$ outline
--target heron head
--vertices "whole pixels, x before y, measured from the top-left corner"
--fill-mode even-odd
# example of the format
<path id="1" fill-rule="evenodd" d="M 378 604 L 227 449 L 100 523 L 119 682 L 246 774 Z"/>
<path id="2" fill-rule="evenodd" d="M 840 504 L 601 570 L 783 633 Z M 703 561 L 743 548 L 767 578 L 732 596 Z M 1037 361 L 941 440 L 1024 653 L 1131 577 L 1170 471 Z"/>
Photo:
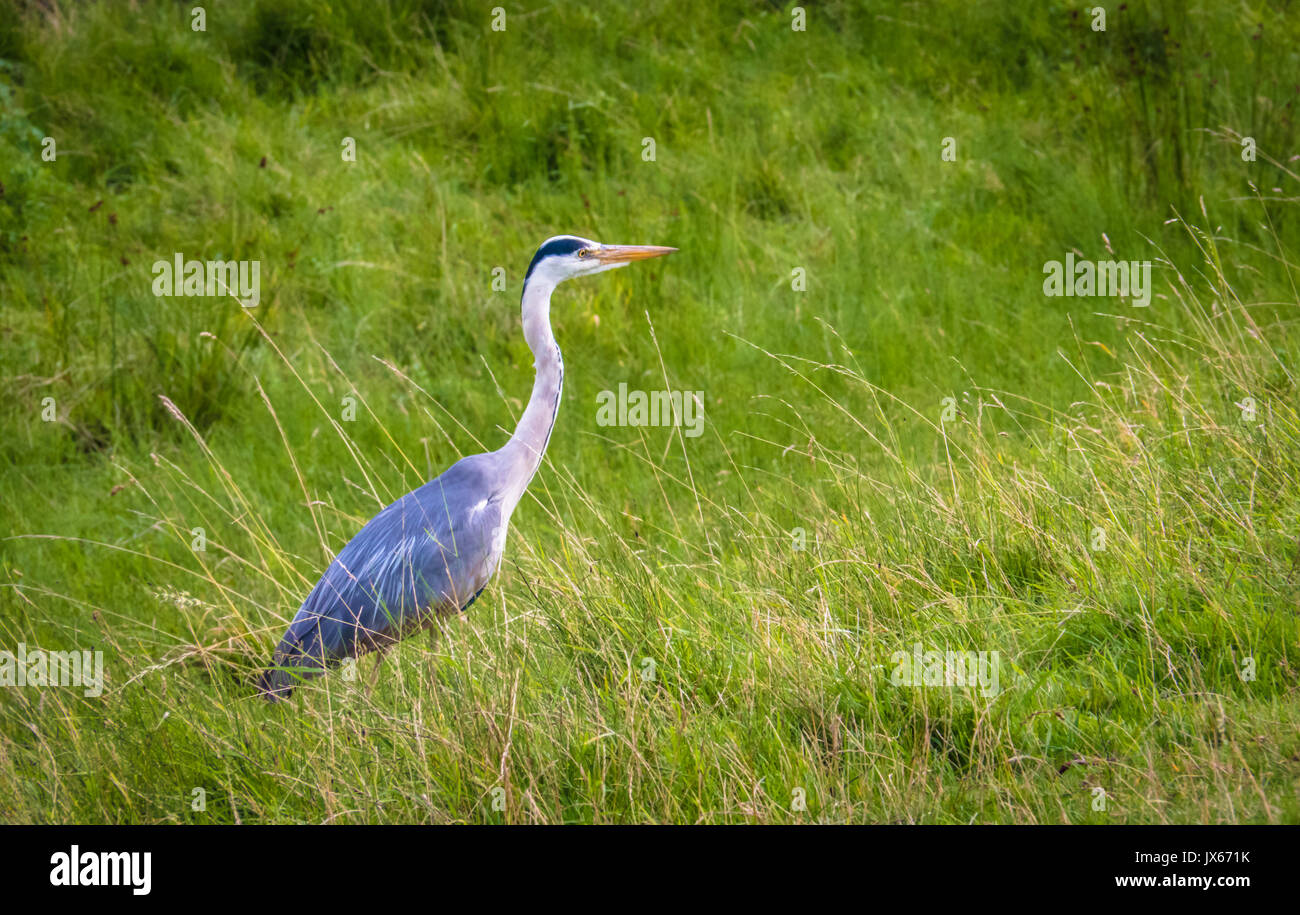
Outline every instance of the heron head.
<path id="1" fill-rule="evenodd" d="M 597 273 L 624 266 L 635 261 L 661 256 L 674 252 L 677 248 L 657 246 L 609 245 L 572 235 L 562 235 L 547 239 L 539 248 L 529 266 L 525 281 L 536 275 L 553 283 L 558 283 L 574 277 Z"/>

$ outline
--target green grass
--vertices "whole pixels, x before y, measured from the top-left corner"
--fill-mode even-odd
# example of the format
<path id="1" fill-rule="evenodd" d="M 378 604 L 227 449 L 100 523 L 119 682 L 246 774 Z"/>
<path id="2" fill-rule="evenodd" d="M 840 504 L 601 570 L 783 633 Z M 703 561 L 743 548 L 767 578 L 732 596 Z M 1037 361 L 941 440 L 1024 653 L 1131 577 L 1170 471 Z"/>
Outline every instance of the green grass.
<path id="1" fill-rule="evenodd" d="M 104 651 L 106 690 L 0 688 L 0 819 L 21 822 L 1300 822 L 1300 445 L 1298 316 L 1300 23 L 1284 4 L 1109 4 L 1106 32 L 1066 4 L 809 5 L 807 32 L 791 32 L 789 8 L 763 3 L 538 4 L 507 8 L 507 30 L 493 33 L 489 7 L 448 1 L 210 4 L 206 32 L 190 31 L 190 5 L 0 3 L 0 418 L 0 645 Z M 515 516 L 501 573 L 470 611 L 391 653 L 370 690 L 372 658 L 316 682 L 278 708 L 256 699 L 251 680 L 328 560 L 378 508 L 471 452 L 503 444 L 533 381 L 517 313 L 523 267 L 542 238 L 562 232 L 682 248 L 674 257 L 561 287 L 552 306 L 567 390 L 547 459 Z M 1145 310 L 1115 298 L 1045 298 L 1043 263 L 1075 256 L 1152 261 L 1156 296 Z M 261 261 L 261 305 L 245 311 L 229 298 L 154 298 L 150 265 L 174 256 Z M 705 434 L 596 424 L 597 393 L 619 387 L 704 391 Z M 894 652 L 923 648 L 998 652 L 1001 690 L 893 684 Z M 357 162 L 341 161 L 342 138 L 356 139 Z M 1242 160 L 1241 136 L 1258 142 L 1256 162 Z"/>

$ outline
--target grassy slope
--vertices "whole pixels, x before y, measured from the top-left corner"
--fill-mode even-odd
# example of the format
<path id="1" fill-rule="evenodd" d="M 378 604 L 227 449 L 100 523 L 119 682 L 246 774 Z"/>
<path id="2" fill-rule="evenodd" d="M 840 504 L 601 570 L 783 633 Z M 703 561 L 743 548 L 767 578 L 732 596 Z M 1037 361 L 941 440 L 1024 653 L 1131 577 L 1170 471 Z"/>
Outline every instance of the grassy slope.
<path id="1" fill-rule="evenodd" d="M 212 6 L 206 34 L 189 31 L 187 6 L 0 10 L 0 182 L 3 414 L 0 565 L 0 647 L 103 648 L 110 690 L 96 701 L 67 690 L 0 690 L 0 817 L 24 821 L 1300 821 L 1300 714 L 1296 706 L 1300 425 L 1296 412 L 1295 252 L 1297 24 L 1275 9 L 1133 7 L 1098 34 L 1063 6 L 1025 11 L 818 6 L 798 34 L 784 11 L 758 3 L 682 13 L 671 4 L 533 5 L 491 33 L 486 11 L 454 4 Z M 255 701 L 247 681 L 332 553 L 380 506 L 470 451 L 502 443 L 532 379 L 516 313 L 521 270 L 537 241 L 557 231 L 682 247 L 673 259 L 562 288 L 553 315 L 566 360 L 566 398 L 547 462 L 516 517 L 503 574 L 467 616 L 391 655 L 378 686 L 331 676 L 286 710 Z M 1159 296 L 1145 312 L 1113 299 L 1045 299 L 1041 265 L 1067 251 L 1103 259 L 1153 259 Z M 174 254 L 261 260 L 263 305 L 249 315 L 223 299 L 154 299 L 149 265 Z M 704 391 L 709 425 L 701 438 L 595 424 L 597 391 L 665 386 Z M 1003 693 L 892 686 L 890 654 L 915 644 L 1001 652 Z M 1243 163 L 1232 132 L 1257 138 L 1261 160 Z M 58 161 L 39 161 L 43 135 L 58 138 Z M 59 423 L 39 421 L 45 396 L 57 399 Z M 342 137 L 357 138 L 358 162 L 340 161 Z M 356 422 L 340 420 L 347 395 L 363 402 Z M 958 162 L 939 160 L 945 136 L 957 138 Z M 795 266 L 807 269 L 807 292 L 789 288 Z M 507 269 L 508 290 L 491 290 L 493 267 Z M 939 423 L 949 395 L 961 415 Z"/>

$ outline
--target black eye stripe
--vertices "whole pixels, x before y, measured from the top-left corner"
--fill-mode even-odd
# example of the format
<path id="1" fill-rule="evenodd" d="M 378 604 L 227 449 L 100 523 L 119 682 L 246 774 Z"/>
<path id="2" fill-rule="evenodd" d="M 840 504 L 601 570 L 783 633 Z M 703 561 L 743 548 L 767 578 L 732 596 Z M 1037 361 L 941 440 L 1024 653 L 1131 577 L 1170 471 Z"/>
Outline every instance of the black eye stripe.
<path id="1" fill-rule="evenodd" d="M 544 258 L 554 255 L 566 255 L 575 253 L 585 247 L 585 242 L 574 239 L 559 238 L 546 243 L 539 248 L 531 262 L 525 276 L 525 283 L 539 262 Z"/>

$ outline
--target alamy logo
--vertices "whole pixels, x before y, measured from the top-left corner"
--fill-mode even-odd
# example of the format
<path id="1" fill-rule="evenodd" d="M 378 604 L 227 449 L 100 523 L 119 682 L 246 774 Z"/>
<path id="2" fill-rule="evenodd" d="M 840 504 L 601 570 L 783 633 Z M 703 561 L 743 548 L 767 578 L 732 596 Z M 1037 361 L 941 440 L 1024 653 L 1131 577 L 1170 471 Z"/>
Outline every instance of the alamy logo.
<path id="1" fill-rule="evenodd" d="M 81 852 L 78 845 L 72 845 L 69 852 L 55 852 L 49 860 L 53 867 L 50 874 L 50 883 L 54 886 L 132 886 L 134 896 L 149 895 L 151 888 L 151 852 Z"/>
<path id="2" fill-rule="evenodd" d="M 20 687 L 81 686 L 84 696 L 94 698 L 103 694 L 103 651 L 47 651 L 40 649 L 28 650 L 25 643 L 19 643 L 16 652 L 0 651 L 0 687 Z"/>
<path id="3" fill-rule="evenodd" d="M 999 681 L 1000 654 L 996 651 L 925 651 L 919 642 L 914 644 L 911 654 L 902 650 L 894 652 L 890 661 L 896 666 L 890 680 L 896 686 L 925 686 L 932 687 L 953 686 L 969 688 L 979 687 L 985 697 L 997 696 L 1000 691 Z"/>
<path id="4" fill-rule="evenodd" d="M 185 260 L 181 253 L 175 253 L 173 262 L 158 260 L 151 266 L 154 277 L 152 287 L 155 297 L 232 295 L 238 298 L 243 307 L 256 307 L 260 300 L 260 261 L 211 261 Z"/>
<path id="5" fill-rule="evenodd" d="M 1055 260 L 1046 262 L 1043 269 L 1046 278 L 1043 283 L 1043 291 L 1046 296 L 1080 296 L 1131 297 L 1134 307 L 1147 307 L 1151 299 L 1150 262 L 1104 261 L 1093 262 L 1085 260 L 1076 261 L 1071 251 L 1063 263 Z"/>
<path id="6" fill-rule="evenodd" d="M 600 426 L 684 426 L 684 436 L 695 438 L 703 433 L 703 391 L 629 391 L 626 383 L 619 383 L 618 392 L 603 390 L 597 394 L 596 422 Z"/>

